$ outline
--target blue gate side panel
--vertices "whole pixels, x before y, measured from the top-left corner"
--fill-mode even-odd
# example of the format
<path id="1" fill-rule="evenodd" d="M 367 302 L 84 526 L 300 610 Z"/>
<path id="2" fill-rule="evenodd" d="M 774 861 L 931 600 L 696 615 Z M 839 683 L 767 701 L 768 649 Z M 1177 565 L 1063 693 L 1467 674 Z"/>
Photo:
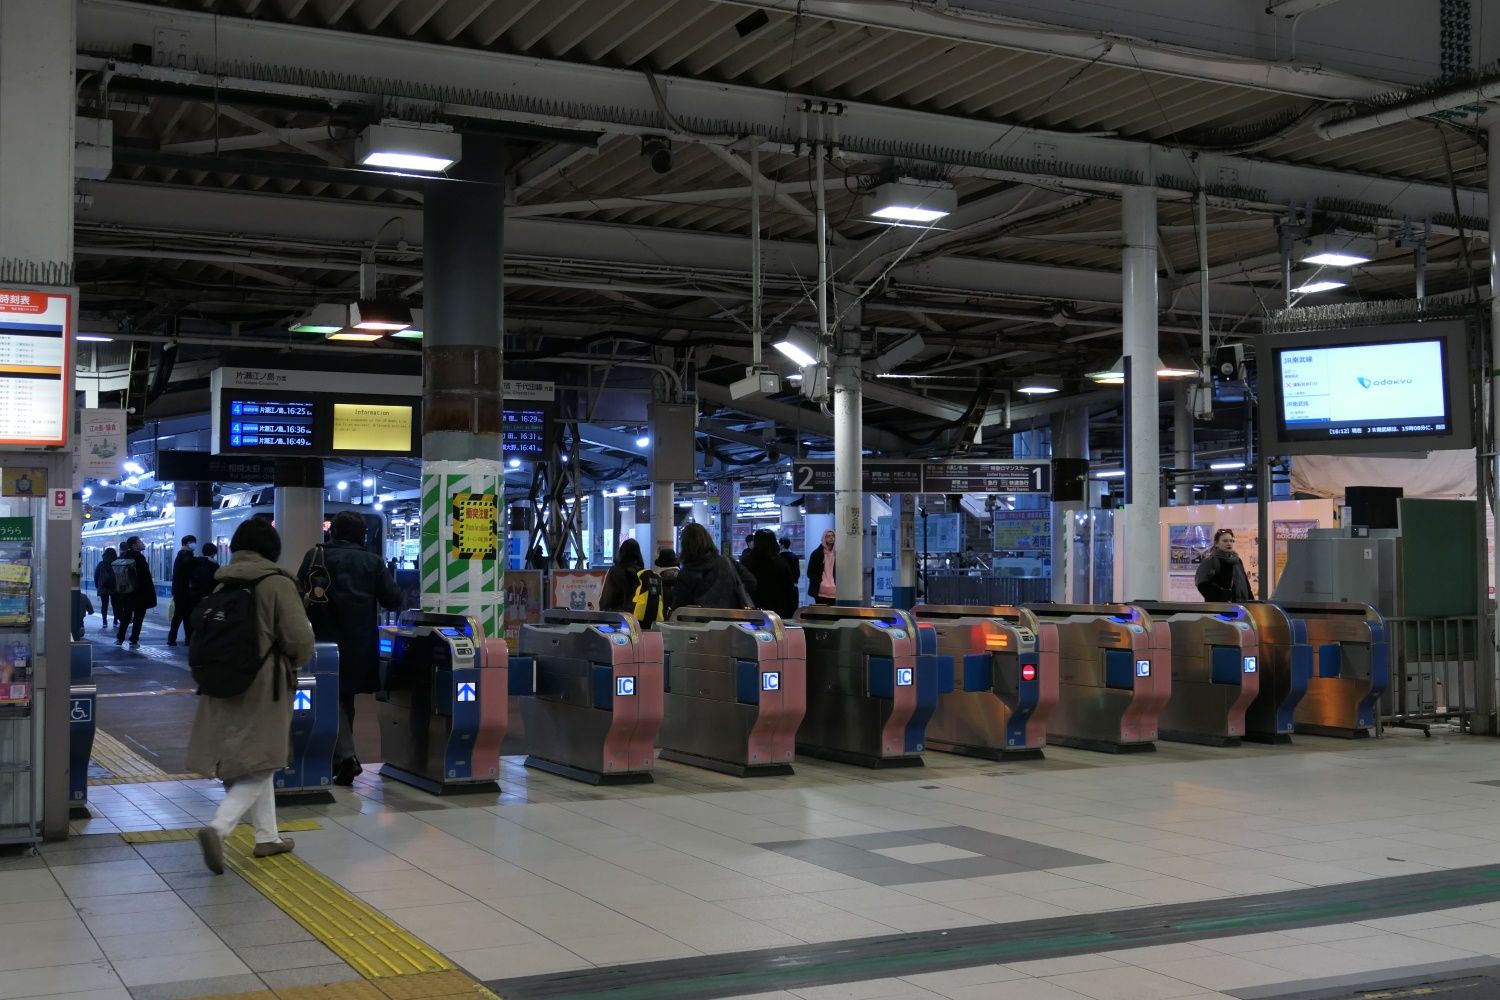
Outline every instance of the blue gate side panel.
<path id="1" fill-rule="evenodd" d="M 1021 746 L 1025 744 L 1027 725 L 1039 702 L 1041 690 L 1040 671 L 1040 657 L 1037 652 L 1018 654 L 1018 666 L 1023 668 L 1029 664 L 1037 671 L 1032 681 L 1018 680 L 1016 705 L 1007 723 L 1006 731 L 1007 746 Z"/>
<path id="2" fill-rule="evenodd" d="M 760 666 L 758 662 L 745 660 L 736 660 L 736 700 L 742 704 L 759 704 L 761 687 L 760 682 Z"/>
<path id="3" fill-rule="evenodd" d="M 915 664 L 914 681 L 917 703 L 906 729 L 905 751 L 909 753 L 920 752 L 925 747 L 925 728 L 937 707 L 943 663 L 946 663 L 951 691 L 952 658 L 918 655 Z"/>
<path id="4" fill-rule="evenodd" d="M 867 678 L 867 688 L 869 696 L 877 698 L 894 699 L 894 664 L 892 658 L 880 656 L 870 656 L 866 658 Z"/>
<path id="5" fill-rule="evenodd" d="M 1317 676 L 1321 678 L 1336 678 L 1340 676 L 1341 668 L 1341 646 L 1335 642 L 1322 645 L 1318 649 Z"/>
<path id="6" fill-rule="evenodd" d="M 955 682 L 955 669 L 954 658 L 950 656 L 939 656 L 935 654 L 924 656 L 935 673 L 936 693 L 941 694 L 954 692 Z"/>
<path id="7" fill-rule="evenodd" d="M 612 664 L 591 664 L 592 707 L 602 710 L 612 712 L 615 693 L 614 673 Z"/>
<path id="8" fill-rule="evenodd" d="M 962 667 L 962 690 L 966 692 L 990 691 L 994 689 L 993 656 L 988 653 L 972 653 L 964 656 Z"/>
<path id="9" fill-rule="evenodd" d="M 1242 667 L 1241 651 L 1238 647 L 1220 646 L 1212 646 L 1210 654 L 1210 683 L 1240 686 L 1242 682 Z"/>
<path id="10" fill-rule="evenodd" d="M 1286 696 L 1276 707 L 1276 724 L 1278 732 L 1289 733 L 1293 731 L 1295 710 L 1307 692 L 1314 669 L 1314 655 L 1312 647 L 1303 641 L 1291 644 L 1289 652 L 1290 659 L 1289 686 Z"/>
<path id="11" fill-rule="evenodd" d="M 1114 689 L 1134 690 L 1134 659 L 1130 650 L 1108 649 L 1104 651 L 1105 667 L 1105 687 Z"/>

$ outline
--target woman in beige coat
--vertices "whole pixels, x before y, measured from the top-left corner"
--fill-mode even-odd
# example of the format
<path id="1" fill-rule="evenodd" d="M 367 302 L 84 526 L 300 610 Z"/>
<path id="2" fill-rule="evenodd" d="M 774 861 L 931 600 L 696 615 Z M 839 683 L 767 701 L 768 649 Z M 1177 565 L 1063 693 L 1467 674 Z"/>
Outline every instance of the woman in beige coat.
<path id="1" fill-rule="evenodd" d="M 281 549 L 279 534 L 267 519 L 251 518 L 239 524 L 230 544 L 232 559 L 214 575 L 219 583 L 264 581 L 255 590 L 259 638 L 257 654 L 267 658 L 248 690 L 234 698 L 199 697 L 188 752 L 188 766 L 200 773 L 219 777 L 227 787 L 227 795 L 209 825 L 198 833 L 206 866 L 217 875 L 223 873 L 223 841 L 247 813 L 255 831 L 254 857 L 266 857 L 292 850 L 292 839 L 279 837 L 276 820 L 273 781 L 275 772 L 289 764 L 292 698 L 299 669 L 314 653 L 314 635 L 293 580 L 276 568 Z M 280 651 L 270 656 L 273 645 Z"/>

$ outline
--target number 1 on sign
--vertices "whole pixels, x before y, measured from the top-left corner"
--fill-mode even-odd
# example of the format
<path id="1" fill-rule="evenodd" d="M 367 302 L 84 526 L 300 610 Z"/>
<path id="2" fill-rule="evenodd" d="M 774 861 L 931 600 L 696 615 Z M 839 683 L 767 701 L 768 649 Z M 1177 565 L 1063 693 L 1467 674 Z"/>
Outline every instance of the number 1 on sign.
<path id="1" fill-rule="evenodd" d="M 1032 491 L 1041 492 L 1042 484 L 1042 467 L 1039 465 L 1032 467 L 1030 473 Z"/>

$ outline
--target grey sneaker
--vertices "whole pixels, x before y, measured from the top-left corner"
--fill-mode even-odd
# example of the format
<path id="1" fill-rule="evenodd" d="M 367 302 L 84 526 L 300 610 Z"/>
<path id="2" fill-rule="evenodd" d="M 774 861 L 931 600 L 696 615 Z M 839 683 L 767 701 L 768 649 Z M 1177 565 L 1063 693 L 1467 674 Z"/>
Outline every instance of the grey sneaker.
<path id="1" fill-rule="evenodd" d="M 198 838 L 206 867 L 215 875 L 220 875 L 224 874 L 223 851 L 223 845 L 221 837 L 211 827 L 204 827 L 198 833 Z"/>
<path id="2" fill-rule="evenodd" d="M 252 853 L 255 858 L 264 858 L 286 853 L 292 852 L 294 847 L 294 840 L 289 837 L 283 837 L 280 841 L 272 842 L 256 843 Z"/>

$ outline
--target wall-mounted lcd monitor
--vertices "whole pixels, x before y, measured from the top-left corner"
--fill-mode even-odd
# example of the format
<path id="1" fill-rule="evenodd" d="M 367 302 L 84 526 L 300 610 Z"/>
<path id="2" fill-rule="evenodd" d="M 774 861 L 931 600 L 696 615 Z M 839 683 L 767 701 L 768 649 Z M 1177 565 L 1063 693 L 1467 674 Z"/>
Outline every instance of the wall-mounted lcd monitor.
<path id="1" fill-rule="evenodd" d="M 550 415 L 550 408 L 544 404 L 522 405 L 504 407 L 502 428 L 503 438 L 503 452 L 506 457 L 539 458 L 545 455 L 545 434 Z"/>
<path id="2" fill-rule="evenodd" d="M 220 403 L 221 450 L 228 452 L 316 456 L 321 429 L 316 412 L 318 408 L 313 397 L 291 394 L 230 391 L 223 393 Z"/>
<path id="3" fill-rule="evenodd" d="M 355 402 L 337 402 L 332 405 L 332 452 L 378 455 L 412 455 L 418 447 L 414 435 L 416 424 L 414 417 L 416 407 L 413 403 L 381 400 L 364 400 Z"/>
<path id="4" fill-rule="evenodd" d="M 1458 321 L 1385 326 L 1303 334 L 1279 334 L 1262 337 L 1257 345 L 1263 449 L 1270 455 L 1417 452 L 1472 447 L 1472 410 L 1465 324 Z"/>

